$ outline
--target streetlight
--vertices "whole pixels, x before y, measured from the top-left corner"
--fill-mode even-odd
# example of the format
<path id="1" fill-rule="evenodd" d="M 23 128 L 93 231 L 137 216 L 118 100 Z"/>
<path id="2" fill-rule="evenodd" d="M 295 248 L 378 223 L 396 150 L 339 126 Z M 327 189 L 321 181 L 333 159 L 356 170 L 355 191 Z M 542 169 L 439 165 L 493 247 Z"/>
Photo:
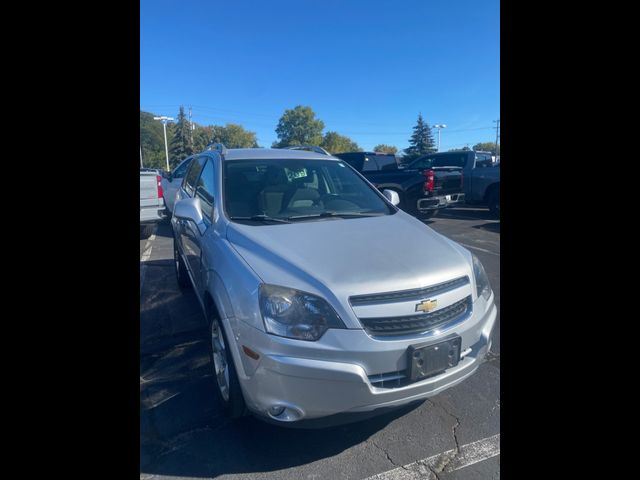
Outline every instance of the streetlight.
<path id="1" fill-rule="evenodd" d="M 445 128 L 448 126 L 444 124 L 438 124 L 433 127 L 438 129 L 438 146 L 437 148 L 439 153 L 440 149 L 440 135 L 441 129 Z"/>
<path id="2" fill-rule="evenodd" d="M 170 171 L 168 152 L 167 140 L 166 129 L 166 124 L 170 121 L 174 121 L 174 118 L 170 117 L 162 116 L 158 117 L 154 117 L 154 120 L 158 120 L 162 121 L 163 125 L 164 133 L 164 139 L 165 147 L 166 159 L 167 171 Z"/>

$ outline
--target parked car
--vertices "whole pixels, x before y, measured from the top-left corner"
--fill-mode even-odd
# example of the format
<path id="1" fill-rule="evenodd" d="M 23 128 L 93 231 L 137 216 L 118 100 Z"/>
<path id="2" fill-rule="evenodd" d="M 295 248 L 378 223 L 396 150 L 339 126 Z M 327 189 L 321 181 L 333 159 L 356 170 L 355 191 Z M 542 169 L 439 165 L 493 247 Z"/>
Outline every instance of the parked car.
<path id="1" fill-rule="evenodd" d="M 461 202 L 465 199 L 462 190 L 462 175 L 459 168 L 420 169 L 404 167 L 400 169 L 395 155 L 376 152 L 347 152 L 336 154 L 336 157 L 343 159 L 380 190 L 389 189 L 397 192 L 400 198 L 400 208 L 421 219 L 432 217 L 441 209 Z"/>
<path id="2" fill-rule="evenodd" d="M 486 204 L 494 216 L 499 216 L 500 206 L 500 162 L 494 163 L 490 152 L 458 151 L 431 154 L 420 158 L 410 164 L 410 168 L 417 168 L 460 167 L 464 176 L 464 190 L 466 204 Z"/>
<path id="3" fill-rule="evenodd" d="M 228 149 L 218 146 L 194 156 L 177 195 L 172 220 L 176 277 L 181 288 L 193 288 L 209 324 L 211 356 L 217 395 L 228 416 L 237 417 L 249 412 L 268 421 L 285 425 L 321 426 L 322 422 L 351 421 L 364 413 L 368 415 L 432 396 L 468 378 L 479 367 L 489 348 L 497 311 L 487 275 L 478 259 L 469 251 L 398 208 L 398 194 L 388 189 L 381 193 L 341 159 L 323 153 L 278 149 Z"/>
<path id="4" fill-rule="evenodd" d="M 176 193 L 180 187 L 187 170 L 194 156 L 191 156 L 186 158 L 172 171 L 163 176 L 162 183 L 164 194 L 165 203 L 170 215 L 172 213 L 175 201 L 175 197 Z"/>
<path id="5" fill-rule="evenodd" d="M 151 234 L 154 224 L 166 219 L 166 211 L 163 196 L 162 177 L 157 171 L 153 170 L 141 169 L 140 174 L 140 219 L 141 231 L 147 236 Z"/>

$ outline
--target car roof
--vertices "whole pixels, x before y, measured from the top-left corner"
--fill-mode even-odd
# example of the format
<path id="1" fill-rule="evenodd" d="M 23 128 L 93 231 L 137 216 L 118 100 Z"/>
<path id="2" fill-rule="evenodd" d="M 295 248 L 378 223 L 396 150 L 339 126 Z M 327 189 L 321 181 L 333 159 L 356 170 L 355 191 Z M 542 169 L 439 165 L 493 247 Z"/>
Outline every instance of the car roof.
<path id="1" fill-rule="evenodd" d="M 341 161 L 336 157 L 310 151 L 302 150 L 276 149 L 260 148 L 245 148 L 241 149 L 227 149 L 223 159 L 226 161 L 252 159 L 311 159 L 324 160 Z"/>

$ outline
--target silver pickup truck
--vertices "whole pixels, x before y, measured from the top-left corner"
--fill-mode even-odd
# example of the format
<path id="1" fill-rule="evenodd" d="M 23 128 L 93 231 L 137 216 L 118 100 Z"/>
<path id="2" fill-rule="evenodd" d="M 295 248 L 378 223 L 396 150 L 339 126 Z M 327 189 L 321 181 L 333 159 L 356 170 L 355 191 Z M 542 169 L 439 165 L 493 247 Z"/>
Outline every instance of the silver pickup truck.
<path id="1" fill-rule="evenodd" d="M 163 198 L 162 177 L 157 171 L 140 170 L 140 220 L 141 230 L 145 235 L 149 235 L 153 228 L 153 224 L 160 222 L 166 218 L 166 209 Z"/>
<path id="2" fill-rule="evenodd" d="M 497 312 L 493 293 L 483 267 L 474 254 L 398 208 L 398 192 L 381 192 L 342 159 L 316 152 L 268 149 L 228 149 L 220 146 L 195 155 L 177 192 L 171 223 L 174 236 L 174 259 L 178 286 L 193 289 L 208 322 L 212 372 L 219 400 L 226 413 L 234 418 L 248 411 L 272 423 L 301 425 L 376 413 L 432 396 L 465 380 L 476 371 L 490 347 Z M 389 248 L 401 239 L 401 248 Z"/>

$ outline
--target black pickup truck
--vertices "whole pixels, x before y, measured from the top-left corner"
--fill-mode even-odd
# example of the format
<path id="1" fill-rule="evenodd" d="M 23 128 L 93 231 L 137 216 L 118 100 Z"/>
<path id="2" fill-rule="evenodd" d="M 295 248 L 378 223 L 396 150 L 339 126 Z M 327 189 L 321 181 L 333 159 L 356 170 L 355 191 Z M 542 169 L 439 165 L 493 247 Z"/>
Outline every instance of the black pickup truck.
<path id="1" fill-rule="evenodd" d="M 400 198 L 400 208 L 419 218 L 428 218 L 434 216 L 438 210 L 464 201 L 461 167 L 435 167 L 427 169 L 399 168 L 397 160 L 395 155 L 375 152 L 347 152 L 333 155 L 344 160 L 380 190 L 388 189 L 396 191 Z"/>

